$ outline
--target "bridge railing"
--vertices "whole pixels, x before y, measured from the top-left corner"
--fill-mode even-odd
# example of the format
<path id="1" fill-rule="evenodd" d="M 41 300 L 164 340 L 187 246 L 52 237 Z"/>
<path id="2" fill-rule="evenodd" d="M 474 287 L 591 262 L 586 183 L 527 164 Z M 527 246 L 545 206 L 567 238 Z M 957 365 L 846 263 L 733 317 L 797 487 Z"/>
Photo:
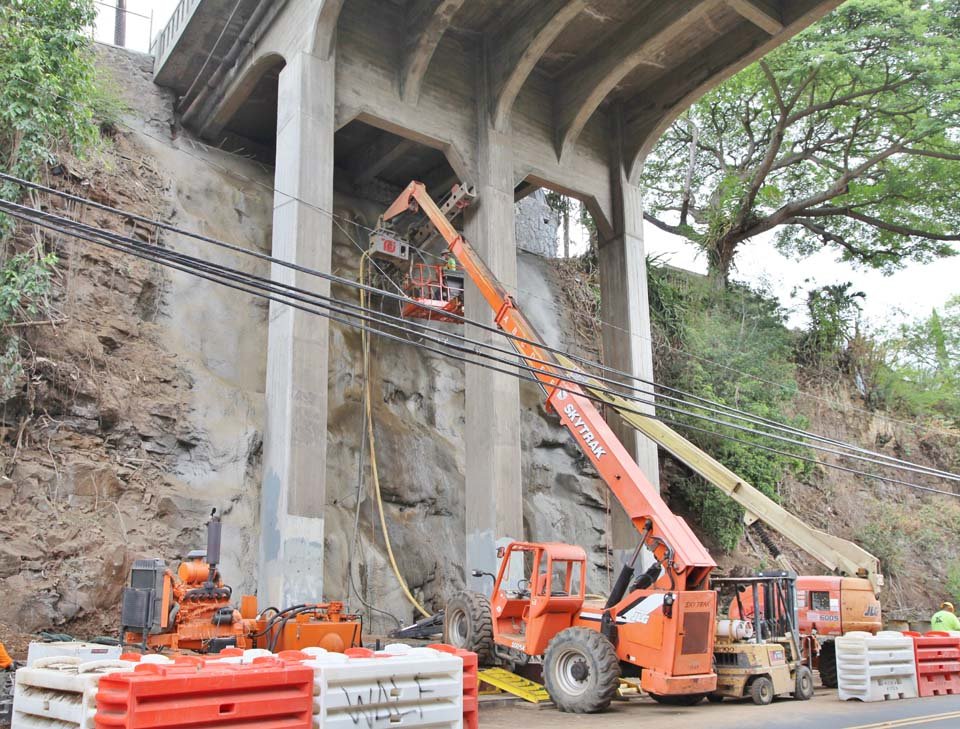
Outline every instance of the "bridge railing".
<path id="1" fill-rule="evenodd" d="M 181 0 L 164 29 L 158 34 L 150 49 L 150 53 L 155 57 L 155 69 L 159 69 L 165 61 L 168 54 L 173 48 L 195 10 L 202 0 Z"/>

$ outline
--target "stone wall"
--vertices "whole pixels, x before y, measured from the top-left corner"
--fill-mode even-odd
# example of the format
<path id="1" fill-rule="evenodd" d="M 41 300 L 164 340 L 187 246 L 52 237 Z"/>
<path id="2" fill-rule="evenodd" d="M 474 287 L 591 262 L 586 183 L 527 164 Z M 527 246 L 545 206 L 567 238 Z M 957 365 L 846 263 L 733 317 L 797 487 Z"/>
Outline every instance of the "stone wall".
<path id="1" fill-rule="evenodd" d="M 557 234 L 559 226 L 559 215 L 547 204 L 544 190 L 539 190 L 516 203 L 516 238 L 518 249 L 546 258 L 555 258 L 558 254 L 558 243 Z"/>

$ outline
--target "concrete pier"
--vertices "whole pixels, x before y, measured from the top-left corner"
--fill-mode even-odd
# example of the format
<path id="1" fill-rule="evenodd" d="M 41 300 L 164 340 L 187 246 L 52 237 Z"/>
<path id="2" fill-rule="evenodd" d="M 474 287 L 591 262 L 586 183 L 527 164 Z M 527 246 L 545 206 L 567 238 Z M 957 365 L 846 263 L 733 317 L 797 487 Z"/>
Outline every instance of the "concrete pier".
<path id="1" fill-rule="evenodd" d="M 325 271 L 331 267 L 331 211 L 334 180 L 360 197 L 373 184 L 389 190 L 418 177 L 440 193 L 458 179 L 478 187 L 481 202 L 466 219 L 466 232 L 505 285 L 517 285 L 513 201 L 541 186 L 583 200 L 598 224 L 606 364 L 650 380 L 652 376 L 639 177 L 641 161 L 665 128 L 703 94 L 840 4 L 837 0 L 472 0 L 244 0 L 230 13 L 224 0 L 184 0 L 156 44 L 156 78 L 179 94 L 184 124 L 213 143 L 276 165 L 275 255 Z M 324 319 L 271 308 L 260 572 L 262 600 L 289 602 L 323 591 L 328 331 Z M 523 537 L 518 387 L 510 377 L 468 366 L 466 377 L 466 457 L 465 570 L 490 565 L 493 542 L 500 536 Z M 657 484 L 656 449 L 630 433 L 623 436 L 653 485 Z M 489 311 L 468 288 L 467 316 L 491 322 Z M 628 548 L 636 537 L 621 518 L 614 530 L 614 544 Z M 297 278 L 296 282 L 325 294 L 322 283 Z M 289 280 L 289 272 L 276 270 L 278 280 Z"/>

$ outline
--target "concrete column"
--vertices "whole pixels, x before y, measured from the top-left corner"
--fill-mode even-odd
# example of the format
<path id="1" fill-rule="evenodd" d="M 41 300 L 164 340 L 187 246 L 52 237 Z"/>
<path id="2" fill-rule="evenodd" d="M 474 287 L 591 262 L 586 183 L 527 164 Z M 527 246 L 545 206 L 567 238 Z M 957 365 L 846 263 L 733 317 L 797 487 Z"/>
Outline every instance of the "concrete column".
<path id="1" fill-rule="evenodd" d="M 261 504 L 260 604 L 283 606 L 319 600 L 323 593 L 324 521 L 327 432 L 328 320 L 272 302 L 270 308 L 266 394 L 266 423 Z M 331 270 L 332 220 L 321 211 L 333 210 L 334 62 L 303 53 L 291 58 L 280 75 L 273 231 L 273 255 L 321 271 Z M 272 277 L 327 296 L 330 284 L 318 278 L 274 265 Z"/>
<path id="2" fill-rule="evenodd" d="M 472 569 L 496 572 L 496 540 L 501 537 L 523 539 L 519 381 L 514 377 L 469 364 L 466 368 L 466 424 L 465 428 L 466 492 L 466 571 L 468 588 L 487 592 L 490 587 L 489 579 L 469 576 Z M 467 212 L 465 236 L 484 259 L 492 271 L 509 290 L 517 290 L 517 255 L 515 238 L 513 157 L 510 136 L 492 128 L 486 94 L 481 92 L 478 102 L 477 190 L 479 199 Z M 468 280 L 465 295 L 465 313 L 467 317 L 492 326 L 494 313 L 475 287 Z M 495 342 L 500 346 L 510 346 L 505 339 L 491 332 L 467 325 L 466 335 L 484 342 Z"/>
<path id="3" fill-rule="evenodd" d="M 613 136 L 614 150 L 611 156 L 611 180 L 613 199 L 613 236 L 600 241 L 599 260 L 601 295 L 602 338 L 605 365 L 653 382 L 653 366 L 648 288 L 643 235 L 643 205 L 641 189 L 629 181 L 624 169 L 618 130 Z M 614 413 L 608 418 L 613 429 L 654 487 L 659 491 L 659 472 L 656 445 L 629 427 Z M 618 503 L 614 502 L 612 509 L 612 540 L 614 549 L 633 550 L 637 544 L 637 532 Z M 631 385 L 646 390 L 643 399 L 652 400 L 652 388 L 632 380 L 624 380 Z M 653 413 L 652 407 L 638 405 L 638 409 Z"/>

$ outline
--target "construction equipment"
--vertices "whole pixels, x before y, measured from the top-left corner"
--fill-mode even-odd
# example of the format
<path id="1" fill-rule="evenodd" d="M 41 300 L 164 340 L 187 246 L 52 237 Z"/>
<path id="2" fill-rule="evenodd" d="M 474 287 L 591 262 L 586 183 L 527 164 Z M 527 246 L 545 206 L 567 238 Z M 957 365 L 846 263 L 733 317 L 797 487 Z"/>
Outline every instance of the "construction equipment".
<path id="1" fill-rule="evenodd" d="M 700 698 L 716 688 L 716 675 L 712 670 L 716 599 L 708 581 L 715 562 L 684 521 L 672 512 L 614 434 L 579 383 L 575 383 L 506 290 L 467 241 L 455 229 L 450 220 L 474 197 L 470 189 L 455 187 L 443 210 L 431 199 L 422 183 L 412 182 L 383 215 L 379 227 L 389 227 L 404 239 L 418 244 L 439 234 L 495 313 L 496 326 L 508 334 L 524 365 L 543 389 L 548 409 L 556 414 L 624 508 L 641 536 L 630 563 L 625 566 L 608 601 L 587 601 L 584 584 L 586 553 L 572 545 L 516 542 L 505 548 L 491 597 L 467 591 L 449 600 L 446 609 L 447 642 L 488 657 L 495 651 L 517 661 L 542 658 L 546 688 L 559 709 L 581 713 L 606 709 L 618 689 L 621 671 L 640 675 L 642 688 L 657 698 L 683 696 Z M 507 577 L 515 554 L 526 563 L 526 589 Z M 401 215 L 425 213 L 430 223 L 410 227 L 405 235 L 398 232 Z M 645 546 L 655 563 L 635 583 L 632 576 Z M 421 308 L 430 309 L 429 302 L 416 302 Z"/>
<path id="2" fill-rule="evenodd" d="M 345 612 L 343 602 L 329 602 L 298 605 L 281 610 L 274 608 L 258 611 L 256 596 L 243 596 L 239 610 L 231 604 L 232 589 L 224 584 L 218 569 L 222 524 L 215 509 L 207 526 L 207 549 L 190 552 L 174 574 L 161 559 L 135 560 L 130 576 L 130 586 L 124 589 L 121 604 L 121 643 L 131 645 L 138 645 L 145 650 L 185 650 L 215 654 L 228 647 L 264 648 L 274 652 L 309 647 L 321 647 L 336 653 L 361 644 L 362 622 L 359 616 Z"/>
<path id="3" fill-rule="evenodd" d="M 850 631 L 862 631 L 875 634 L 883 628 L 879 595 L 883 582 L 879 559 L 852 542 L 830 535 L 811 527 L 663 423 L 638 413 L 632 403 L 605 390 L 599 382 L 586 378 L 586 386 L 593 396 L 609 404 L 631 426 L 652 440 L 743 507 L 745 525 L 758 531 L 761 540 L 785 570 L 793 569 L 762 528 L 764 524 L 782 534 L 829 569 L 841 573 L 833 576 L 801 576 L 797 578 L 798 623 L 803 645 L 814 667 L 818 668 L 823 686 L 837 688 L 834 638 Z M 572 367 L 573 363 L 560 356 L 564 366 Z"/>
<path id="4" fill-rule="evenodd" d="M 804 660 L 798 630 L 796 574 L 785 571 L 761 573 L 753 577 L 714 578 L 712 582 L 721 597 L 721 606 L 727 604 L 727 619 L 720 621 L 714 651 L 717 689 L 707 697 L 712 701 L 721 701 L 726 697 L 738 699 L 749 696 L 757 705 L 769 705 L 776 695 L 792 694 L 797 700 L 807 700 L 813 697 L 813 673 Z M 744 595 L 749 590 L 749 602 L 745 604 Z"/>
<path id="5" fill-rule="evenodd" d="M 0 724 L 6 724 L 10 722 L 12 715 L 12 710 L 15 682 L 15 674 L 17 666 L 8 653 L 2 642 L 0 642 Z"/>

